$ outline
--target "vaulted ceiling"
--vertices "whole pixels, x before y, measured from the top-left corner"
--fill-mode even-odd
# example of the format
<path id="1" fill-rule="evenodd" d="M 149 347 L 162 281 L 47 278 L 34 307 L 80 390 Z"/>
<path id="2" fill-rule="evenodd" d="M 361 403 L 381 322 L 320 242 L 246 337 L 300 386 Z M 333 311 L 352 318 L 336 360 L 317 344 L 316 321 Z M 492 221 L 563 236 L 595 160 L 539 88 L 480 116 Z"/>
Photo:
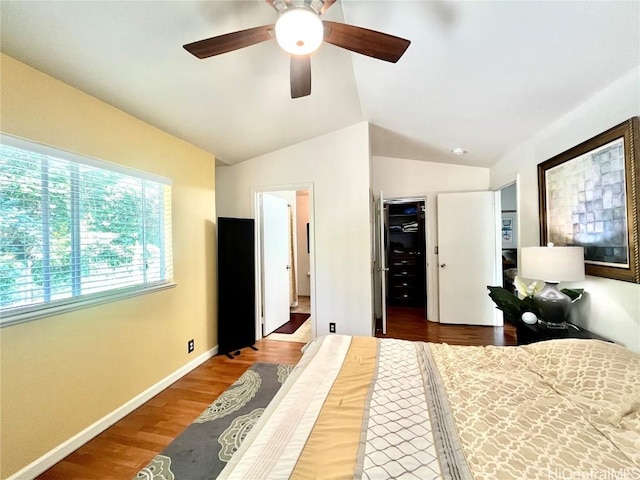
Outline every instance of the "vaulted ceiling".
<path id="1" fill-rule="evenodd" d="M 323 19 L 358 25 L 412 40 L 410 47 L 397 64 L 380 61 L 325 44 L 312 55 L 312 94 L 292 101 L 289 89 L 289 58 L 273 40 L 201 61 L 186 52 L 181 45 L 213 36 L 275 22 L 278 14 L 265 1 L 50 1 L 33 2 L 1 0 L 1 51 L 213 154 L 222 162 L 232 164 L 363 121 L 371 122 L 373 155 L 490 167 L 509 150 L 577 106 L 640 64 L 640 1 L 338 1 L 323 15 Z M 458 158 L 449 151 L 456 146 L 469 151 Z"/>

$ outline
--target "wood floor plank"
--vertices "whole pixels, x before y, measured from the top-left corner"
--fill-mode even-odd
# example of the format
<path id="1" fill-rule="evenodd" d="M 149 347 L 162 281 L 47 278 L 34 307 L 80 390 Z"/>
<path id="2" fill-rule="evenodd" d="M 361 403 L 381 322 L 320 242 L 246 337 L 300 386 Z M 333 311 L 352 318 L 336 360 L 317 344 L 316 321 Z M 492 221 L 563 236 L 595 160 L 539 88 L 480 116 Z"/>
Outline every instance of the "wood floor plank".
<path id="1" fill-rule="evenodd" d="M 473 326 L 459 325 L 450 325 L 427 321 L 423 307 L 388 306 L 387 311 L 388 318 L 387 325 L 387 332 L 384 336 L 379 327 L 376 332 L 376 337 L 383 338 L 396 338 L 417 341 L 447 343 L 453 345 L 517 345 L 516 332 L 515 327 L 508 324 L 503 327 Z"/>
<path id="2" fill-rule="evenodd" d="M 285 363 L 296 364 L 301 356 L 302 343 L 276 341 L 265 339 L 256 343 L 258 351 L 245 347 L 237 358 L 231 359 L 223 355 L 212 358 L 191 372 L 38 477 L 42 480 L 114 480 L 130 479 L 174 439 L 211 403 L 255 362 Z M 515 330 L 510 327 L 474 327 L 443 325 L 425 321 L 424 310 L 407 307 L 390 307 L 387 337 L 412 340 L 474 345 L 516 345 Z"/>

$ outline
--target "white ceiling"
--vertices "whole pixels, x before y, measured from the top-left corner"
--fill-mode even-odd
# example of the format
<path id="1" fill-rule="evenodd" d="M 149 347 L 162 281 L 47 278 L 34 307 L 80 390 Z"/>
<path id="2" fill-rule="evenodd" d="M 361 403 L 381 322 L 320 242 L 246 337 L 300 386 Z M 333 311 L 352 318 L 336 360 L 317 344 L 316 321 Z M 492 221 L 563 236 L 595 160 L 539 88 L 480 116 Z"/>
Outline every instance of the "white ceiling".
<path id="1" fill-rule="evenodd" d="M 220 34 L 275 22 L 277 13 L 263 1 L 1 1 L 1 51 L 214 154 L 219 160 L 232 164 L 363 121 L 372 123 L 372 153 L 376 155 L 489 167 L 511 148 L 531 136 L 640 64 L 640 1 L 365 1 L 343 0 L 331 7 L 322 18 L 357 25 L 410 39 L 412 43 L 398 64 L 387 63 L 324 44 L 312 57 L 312 96 L 294 100 L 289 97 L 289 59 L 274 40 L 205 60 L 194 58 L 181 45 Z M 470 154 L 458 158 L 449 153 L 452 147 L 464 147 Z"/>

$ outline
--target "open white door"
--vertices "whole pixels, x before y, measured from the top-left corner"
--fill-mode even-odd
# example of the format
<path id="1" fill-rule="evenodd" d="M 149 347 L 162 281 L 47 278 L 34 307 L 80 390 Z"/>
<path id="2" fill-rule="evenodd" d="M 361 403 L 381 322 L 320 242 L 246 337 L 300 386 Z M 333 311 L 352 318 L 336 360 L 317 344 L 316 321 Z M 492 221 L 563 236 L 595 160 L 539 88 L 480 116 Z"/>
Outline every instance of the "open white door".
<path id="1" fill-rule="evenodd" d="M 384 206 L 384 198 L 382 190 L 379 195 L 377 212 L 378 218 L 378 230 L 379 238 L 378 261 L 381 283 L 381 308 L 382 330 L 382 334 L 386 336 L 387 330 L 387 315 L 386 296 L 387 276 L 388 268 L 386 264 L 385 225 Z"/>
<path id="2" fill-rule="evenodd" d="M 267 193 L 262 193 L 262 256 L 263 266 L 262 270 L 263 278 L 263 335 L 267 335 L 289 321 L 289 256 L 289 219 L 288 206 L 286 200 Z"/>
<path id="3" fill-rule="evenodd" d="M 373 273 L 374 279 L 374 314 L 373 336 L 378 326 L 377 321 L 381 320 L 382 333 L 386 335 L 387 325 L 386 296 L 386 280 L 388 268 L 386 266 L 385 233 L 384 198 L 381 191 L 379 197 L 372 201 L 373 222 L 374 226 L 372 230 L 372 240 L 374 247 L 374 253 L 373 257 L 374 265 Z"/>
<path id="4" fill-rule="evenodd" d="M 437 195 L 439 282 L 440 323 L 444 323 L 494 326 L 501 324 L 494 305 L 488 296 L 487 285 L 499 285 L 497 262 L 498 254 L 496 212 L 496 192 L 469 192 L 461 193 L 441 194 Z"/>

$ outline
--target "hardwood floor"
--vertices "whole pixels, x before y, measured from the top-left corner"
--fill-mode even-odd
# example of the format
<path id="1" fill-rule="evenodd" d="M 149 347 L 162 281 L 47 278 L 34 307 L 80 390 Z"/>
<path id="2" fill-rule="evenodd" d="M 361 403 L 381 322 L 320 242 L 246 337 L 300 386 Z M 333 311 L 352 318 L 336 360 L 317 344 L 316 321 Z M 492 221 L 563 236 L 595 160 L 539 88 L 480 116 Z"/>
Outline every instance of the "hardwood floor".
<path id="1" fill-rule="evenodd" d="M 469 326 L 461 325 L 448 325 L 425 321 L 424 307 L 416 307 L 388 306 L 387 311 L 387 334 L 383 335 L 379 328 L 375 335 L 380 338 L 398 338 L 416 341 L 439 342 L 455 345 L 517 345 L 516 332 L 515 327 L 507 324 L 503 327 Z"/>
<path id="2" fill-rule="evenodd" d="M 258 352 L 246 347 L 234 360 L 222 355 L 214 357 L 195 369 L 178 381 L 38 477 L 44 480 L 91 480 L 130 479 L 155 456 L 159 453 L 250 366 L 255 362 L 289 363 L 294 365 L 301 358 L 302 343 L 261 340 L 256 343 Z"/>
<path id="3" fill-rule="evenodd" d="M 222 355 L 214 357 L 195 369 L 178 381 L 38 477 L 43 480 L 91 480 L 130 479 L 156 455 L 160 452 L 190 424 L 196 417 L 242 374 L 253 362 L 296 363 L 300 359 L 302 343 L 284 342 L 264 339 L 256 343 L 258 352 L 246 347 L 234 360 Z M 387 337 L 465 345 L 516 345 L 515 329 L 511 327 L 475 327 L 444 325 L 424 321 L 424 310 L 407 307 L 390 307 Z"/>

